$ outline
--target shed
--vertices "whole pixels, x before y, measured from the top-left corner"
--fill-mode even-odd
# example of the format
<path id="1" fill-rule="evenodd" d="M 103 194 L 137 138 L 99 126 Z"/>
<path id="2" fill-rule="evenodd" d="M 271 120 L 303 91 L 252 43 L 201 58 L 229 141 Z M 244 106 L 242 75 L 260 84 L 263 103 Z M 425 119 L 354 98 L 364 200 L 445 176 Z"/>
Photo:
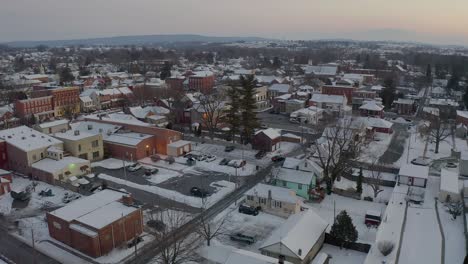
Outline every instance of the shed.
<path id="1" fill-rule="evenodd" d="M 167 145 L 167 154 L 170 156 L 176 157 L 181 156 L 185 154 L 190 152 L 192 150 L 192 146 L 190 141 L 180 140 L 178 140 Z"/>
<path id="2" fill-rule="evenodd" d="M 268 128 L 268 129 L 257 131 L 254 136 L 252 141 L 252 145 L 254 149 L 260 150 L 264 150 L 270 152 L 279 149 L 281 140 L 281 130 L 276 129 L 272 128 Z"/>
<path id="3" fill-rule="evenodd" d="M 428 177 L 429 173 L 429 167 L 425 166 L 419 166 L 411 164 L 406 164 L 401 166 L 398 177 L 398 181 L 399 183 L 411 186 L 426 187 Z"/>
<path id="4" fill-rule="evenodd" d="M 441 176 L 439 196 L 439 200 L 442 202 L 456 202 L 460 201 L 461 197 L 458 175 L 456 172 L 450 171 L 446 169 L 442 169 L 441 172 Z"/>

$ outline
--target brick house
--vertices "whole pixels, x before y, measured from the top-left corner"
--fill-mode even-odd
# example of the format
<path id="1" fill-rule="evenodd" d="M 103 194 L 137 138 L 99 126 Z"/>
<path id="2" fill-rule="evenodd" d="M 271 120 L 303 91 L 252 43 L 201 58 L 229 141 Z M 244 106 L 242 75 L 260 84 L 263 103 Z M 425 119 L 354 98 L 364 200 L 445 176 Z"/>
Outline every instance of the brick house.
<path id="1" fill-rule="evenodd" d="M 384 107 L 376 102 L 377 101 L 367 101 L 360 107 L 359 108 L 361 115 L 362 116 L 377 117 L 382 118 L 384 114 L 384 110 L 383 112 Z"/>
<path id="2" fill-rule="evenodd" d="M 184 89 L 184 85 L 185 77 L 181 76 L 179 77 L 170 77 L 165 79 L 165 81 L 167 85 L 170 90 L 176 90 L 181 91 Z"/>
<path id="3" fill-rule="evenodd" d="M 63 88 L 57 88 L 51 90 L 51 94 L 53 98 L 53 104 L 55 116 L 58 117 L 63 116 L 68 107 L 73 114 L 80 113 L 80 98 L 79 100 L 80 91 L 79 87 L 65 87 Z"/>
<path id="4" fill-rule="evenodd" d="M 468 111 L 465 111 L 457 110 L 457 114 L 456 119 L 457 124 L 463 124 L 467 126 L 468 126 Z"/>
<path id="5" fill-rule="evenodd" d="M 214 72 L 206 71 L 198 71 L 200 72 L 195 72 L 188 76 L 188 84 L 189 90 L 197 91 L 201 92 L 205 94 L 210 92 L 213 88 L 215 83 L 215 77 L 213 73 Z"/>
<path id="6" fill-rule="evenodd" d="M 281 140 L 281 133 L 277 129 L 269 128 L 268 129 L 257 131 L 254 136 L 252 140 L 252 143 L 253 149 L 260 150 L 262 150 L 270 152 L 279 149 Z"/>
<path id="7" fill-rule="evenodd" d="M 42 121 L 54 117 L 53 100 L 53 96 L 44 96 L 46 97 L 41 97 L 29 99 L 19 100 L 15 102 L 15 109 L 16 115 L 20 118 L 25 118 L 30 117 L 34 115 L 37 120 Z"/>
<path id="8" fill-rule="evenodd" d="M 46 217 L 50 236 L 55 239 L 91 257 L 96 258 L 107 254 L 115 248 L 119 247 L 138 236 L 143 232 L 143 220 L 142 209 L 133 204 L 133 198 L 128 193 L 110 189 L 106 189 L 102 191 L 75 201 L 66 206 L 51 212 L 47 212 Z"/>
<path id="9" fill-rule="evenodd" d="M 412 115 L 415 111 L 415 104 L 414 100 L 410 99 L 405 99 L 399 98 L 398 100 L 393 102 L 394 105 L 398 114 L 403 115 Z"/>
<path id="10" fill-rule="evenodd" d="M 104 139 L 104 150 L 106 154 L 113 157 L 122 158 L 129 160 L 138 160 L 147 157 L 151 155 L 156 154 L 156 149 L 154 145 L 155 140 L 155 136 L 149 134 L 137 133 L 116 133 L 109 136 Z"/>
<path id="11" fill-rule="evenodd" d="M 9 169 L 8 162 L 7 144 L 5 140 L 0 140 L 0 169 Z"/>
<path id="12" fill-rule="evenodd" d="M 346 96 L 348 104 L 352 103 L 353 96 L 353 92 L 357 90 L 358 88 L 353 86 L 339 85 L 326 85 L 322 86 L 322 94 L 335 95 L 339 95 Z"/>

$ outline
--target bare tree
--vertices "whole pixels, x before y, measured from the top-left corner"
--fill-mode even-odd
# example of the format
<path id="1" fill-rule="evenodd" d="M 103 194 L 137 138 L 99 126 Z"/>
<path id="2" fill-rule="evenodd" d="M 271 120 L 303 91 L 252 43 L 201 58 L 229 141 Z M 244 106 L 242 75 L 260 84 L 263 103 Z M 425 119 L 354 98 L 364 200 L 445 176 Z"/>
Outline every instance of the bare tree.
<path id="1" fill-rule="evenodd" d="M 353 128 L 352 120 L 344 119 L 338 121 L 334 126 L 326 127 L 320 139 L 316 140 L 315 145 L 315 156 L 318 160 L 319 164 L 324 171 L 324 175 L 327 185 L 327 190 L 330 194 L 332 188 L 332 184 L 339 175 L 351 167 L 350 160 L 360 154 L 359 153 L 363 142 L 363 138 L 360 134 L 361 130 Z"/>
<path id="2" fill-rule="evenodd" d="M 201 121 L 206 129 L 208 129 L 210 137 L 213 139 L 216 131 L 217 131 L 218 127 L 222 120 L 225 112 L 225 103 L 221 95 L 206 95 L 201 97 L 200 98 L 200 105 L 198 109 L 202 111 L 202 116 Z"/>
<path id="3" fill-rule="evenodd" d="M 378 162 L 377 158 L 369 167 L 370 174 L 369 175 L 366 180 L 368 185 L 372 188 L 374 195 L 373 199 L 377 198 L 378 194 L 384 191 L 381 186 L 382 182 L 382 174 L 381 167 L 385 165 L 383 164 Z"/>
<path id="4" fill-rule="evenodd" d="M 224 234 L 226 230 L 225 229 L 226 223 L 228 223 L 230 214 L 229 213 L 223 216 L 219 219 L 213 218 L 215 219 L 210 219 L 204 212 L 207 208 L 205 200 L 203 203 L 201 217 L 199 224 L 199 227 L 196 232 L 203 238 L 206 240 L 207 246 L 210 246 L 213 239 L 219 236 Z"/>
<path id="5" fill-rule="evenodd" d="M 183 212 L 172 210 L 164 210 L 157 214 L 156 219 L 164 224 L 164 226 L 154 233 L 156 245 L 160 245 L 162 247 L 161 252 L 156 258 L 156 263 L 161 264 L 183 264 L 192 261 L 197 262 L 197 257 L 196 250 L 198 246 L 197 237 L 192 235 L 181 235 L 177 232 L 185 223 L 189 221 L 188 215 Z"/>
<path id="6" fill-rule="evenodd" d="M 433 119 L 428 123 L 424 123 L 421 127 L 420 129 L 422 136 L 427 135 L 429 140 L 430 139 L 435 142 L 436 146 L 435 151 L 435 153 L 439 153 L 439 147 L 441 142 L 445 141 L 448 137 L 452 135 L 452 126 L 447 120 Z"/>

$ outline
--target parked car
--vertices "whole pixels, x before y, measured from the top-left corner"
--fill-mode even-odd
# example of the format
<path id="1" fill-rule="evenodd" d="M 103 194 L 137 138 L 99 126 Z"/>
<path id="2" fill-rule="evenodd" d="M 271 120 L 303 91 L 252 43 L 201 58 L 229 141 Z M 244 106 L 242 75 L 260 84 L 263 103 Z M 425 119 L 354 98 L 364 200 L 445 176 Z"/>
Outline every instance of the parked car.
<path id="1" fill-rule="evenodd" d="M 286 159 L 284 157 L 277 155 L 275 157 L 274 155 L 271 159 L 272 161 L 276 163 L 281 162 L 282 162 Z"/>
<path id="2" fill-rule="evenodd" d="M 245 166 L 246 162 L 245 160 L 232 160 L 230 161 L 229 161 L 227 165 L 235 168 L 241 168 L 241 167 Z"/>
<path id="3" fill-rule="evenodd" d="M 145 175 L 148 176 L 158 173 L 159 170 L 156 168 L 152 168 L 150 169 L 146 169 L 145 171 Z"/>
<path id="4" fill-rule="evenodd" d="M 127 169 L 128 171 L 133 172 L 140 170 L 142 167 L 142 165 L 138 163 L 135 163 L 135 164 L 128 166 Z"/>
<path id="5" fill-rule="evenodd" d="M 224 151 L 226 152 L 230 152 L 234 150 L 235 148 L 235 146 L 226 146 Z"/>
<path id="6" fill-rule="evenodd" d="M 219 163 L 219 165 L 224 165 L 222 166 L 227 165 L 229 165 L 227 164 L 231 161 L 229 159 L 225 158 L 223 158 Z"/>
<path id="7" fill-rule="evenodd" d="M 259 214 L 259 212 L 258 208 L 257 208 L 243 204 L 241 204 L 238 209 L 239 213 L 241 213 L 249 215 L 253 215 L 255 216 Z"/>
<path id="8" fill-rule="evenodd" d="M 457 168 L 457 165 L 456 164 L 452 162 L 448 162 L 446 165 L 447 168 Z"/>
<path id="9" fill-rule="evenodd" d="M 197 187 L 192 187 L 190 191 L 190 193 L 194 196 L 202 198 L 210 196 L 210 193 L 207 191 Z"/>
<path id="10" fill-rule="evenodd" d="M 262 159 L 264 156 L 265 158 L 266 152 L 267 151 L 261 150 L 257 152 L 255 156 L 256 159 Z"/>
<path id="11" fill-rule="evenodd" d="M 261 124 L 260 128 L 262 129 L 266 129 L 269 127 L 265 124 Z"/>
<path id="12" fill-rule="evenodd" d="M 160 231 L 164 230 L 166 227 L 166 226 L 163 221 L 157 220 L 150 220 L 148 221 L 147 222 L 147 226 L 148 226 L 157 230 Z"/>
<path id="13" fill-rule="evenodd" d="M 77 199 L 81 198 L 81 195 L 74 193 L 68 193 L 68 192 L 64 194 L 64 198 L 63 196 L 62 202 L 67 203 L 68 203 Z"/>
<path id="14" fill-rule="evenodd" d="M 381 221 L 381 213 L 377 211 L 372 211 L 370 210 L 366 212 L 365 219 L 365 224 L 369 227 L 376 226 L 380 225 Z"/>
<path id="15" fill-rule="evenodd" d="M 197 155 L 199 156 L 195 157 L 196 160 L 201 161 L 205 161 L 207 158 L 207 156 L 205 155 Z"/>
<path id="16" fill-rule="evenodd" d="M 151 161 L 156 162 L 162 159 L 161 158 L 159 155 L 153 155 L 151 156 L 150 157 Z"/>
<path id="17" fill-rule="evenodd" d="M 140 237 L 137 237 L 133 239 L 127 244 L 128 248 L 132 248 L 133 247 L 137 244 L 143 241 L 144 240 Z"/>
<path id="18" fill-rule="evenodd" d="M 255 243 L 255 238 L 251 236 L 244 235 L 240 233 L 236 233 L 231 235 L 230 236 L 230 240 L 235 241 L 246 243 L 250 245 Z"/>
<path id="19" fill-rule="evenodd" d="M 211 162 L 215 160 L 216 160 L 216 156 L 212 155 L 207 155 L 205 161 L 207 162 Z"/>
<path id="20" fill-rule="evenodd" d="M 431 160 L 427 158 L 419 157 L 420 158 L 416 158 L 411 161 L 411 164 L 422 166 L 429 166 L 431 164 Z"/>

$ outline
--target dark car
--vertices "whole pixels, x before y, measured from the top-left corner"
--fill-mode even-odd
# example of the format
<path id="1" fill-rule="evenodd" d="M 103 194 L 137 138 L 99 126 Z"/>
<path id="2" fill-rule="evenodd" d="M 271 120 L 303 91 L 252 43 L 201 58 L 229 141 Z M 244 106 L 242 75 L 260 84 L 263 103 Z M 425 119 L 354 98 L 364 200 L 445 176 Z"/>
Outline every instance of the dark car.
<path id="1" fill-rule="evenodd" d="M 235 241 L 246 243 L 250 245 L 255 243 L 255 238 L 251 236 L 244 235 L 240 233 L 236 233 L 231 235 L 230 236 L 230 240 Z"/>
<path id="2" fill-rule="evenodd" d="M 145 171 L 145 175 L 148 176 L 158 173 L 159 170 L 157 168 L 154 168 L 150 169 L 146 169 Z"/>
<path id="3" fill-rule="evenodd" d="M 230 161 L 229 159 L 225 158 L 223 158 L 219 163 L 219 165 L 224 165 L 225 166 L 226 164 L 227 166 Z"/>
<path id="4" fill-rule="evenodd" d="M 128 248 L 134 247 L 137 244 L 143 241 L 144 240 L 140 237 L 138 237 L 132 240 L 127 244 Z"/>
<path id="5" fill-rule="evenodd" d="M 207 191 L 197 187 L 192 187 L 190 191 L 190 193 L 194 196 L 202 198 L 209 196 L 210 196 L 210 193 Z"/>
<path id="6" fill-rule="evenodd" d="M 276 155 L 278 156 L 273 156 L 271 159 L 272 161 L 276 163 L 281 162 L 282 162 L 286 159 L 284 157 L 280 156 Z"/>
<path id="7" fill-rule="evenodd" d="M 235 146 L 226 146 L 224 151 L 226 152 L 230 152 L 234 150 L 235 148 Z"/>
<path id="8" fill-rule="evenodd" d="M 264 156 L 265 158 L 266 152 L 267 151 L 261 150 L 260 151 L 256 153 L 255 158 L 258 159 L 262 159 Z"/>
<path id="9" fill-rule="evenodd" d="M 258 208 L 257 208 L 243 204 L 242 203 L 239 207 L 239 213 L 241 213 L 249 215 L 253 215 L 255 216 L 259 214 L 259 212 Z"/>

